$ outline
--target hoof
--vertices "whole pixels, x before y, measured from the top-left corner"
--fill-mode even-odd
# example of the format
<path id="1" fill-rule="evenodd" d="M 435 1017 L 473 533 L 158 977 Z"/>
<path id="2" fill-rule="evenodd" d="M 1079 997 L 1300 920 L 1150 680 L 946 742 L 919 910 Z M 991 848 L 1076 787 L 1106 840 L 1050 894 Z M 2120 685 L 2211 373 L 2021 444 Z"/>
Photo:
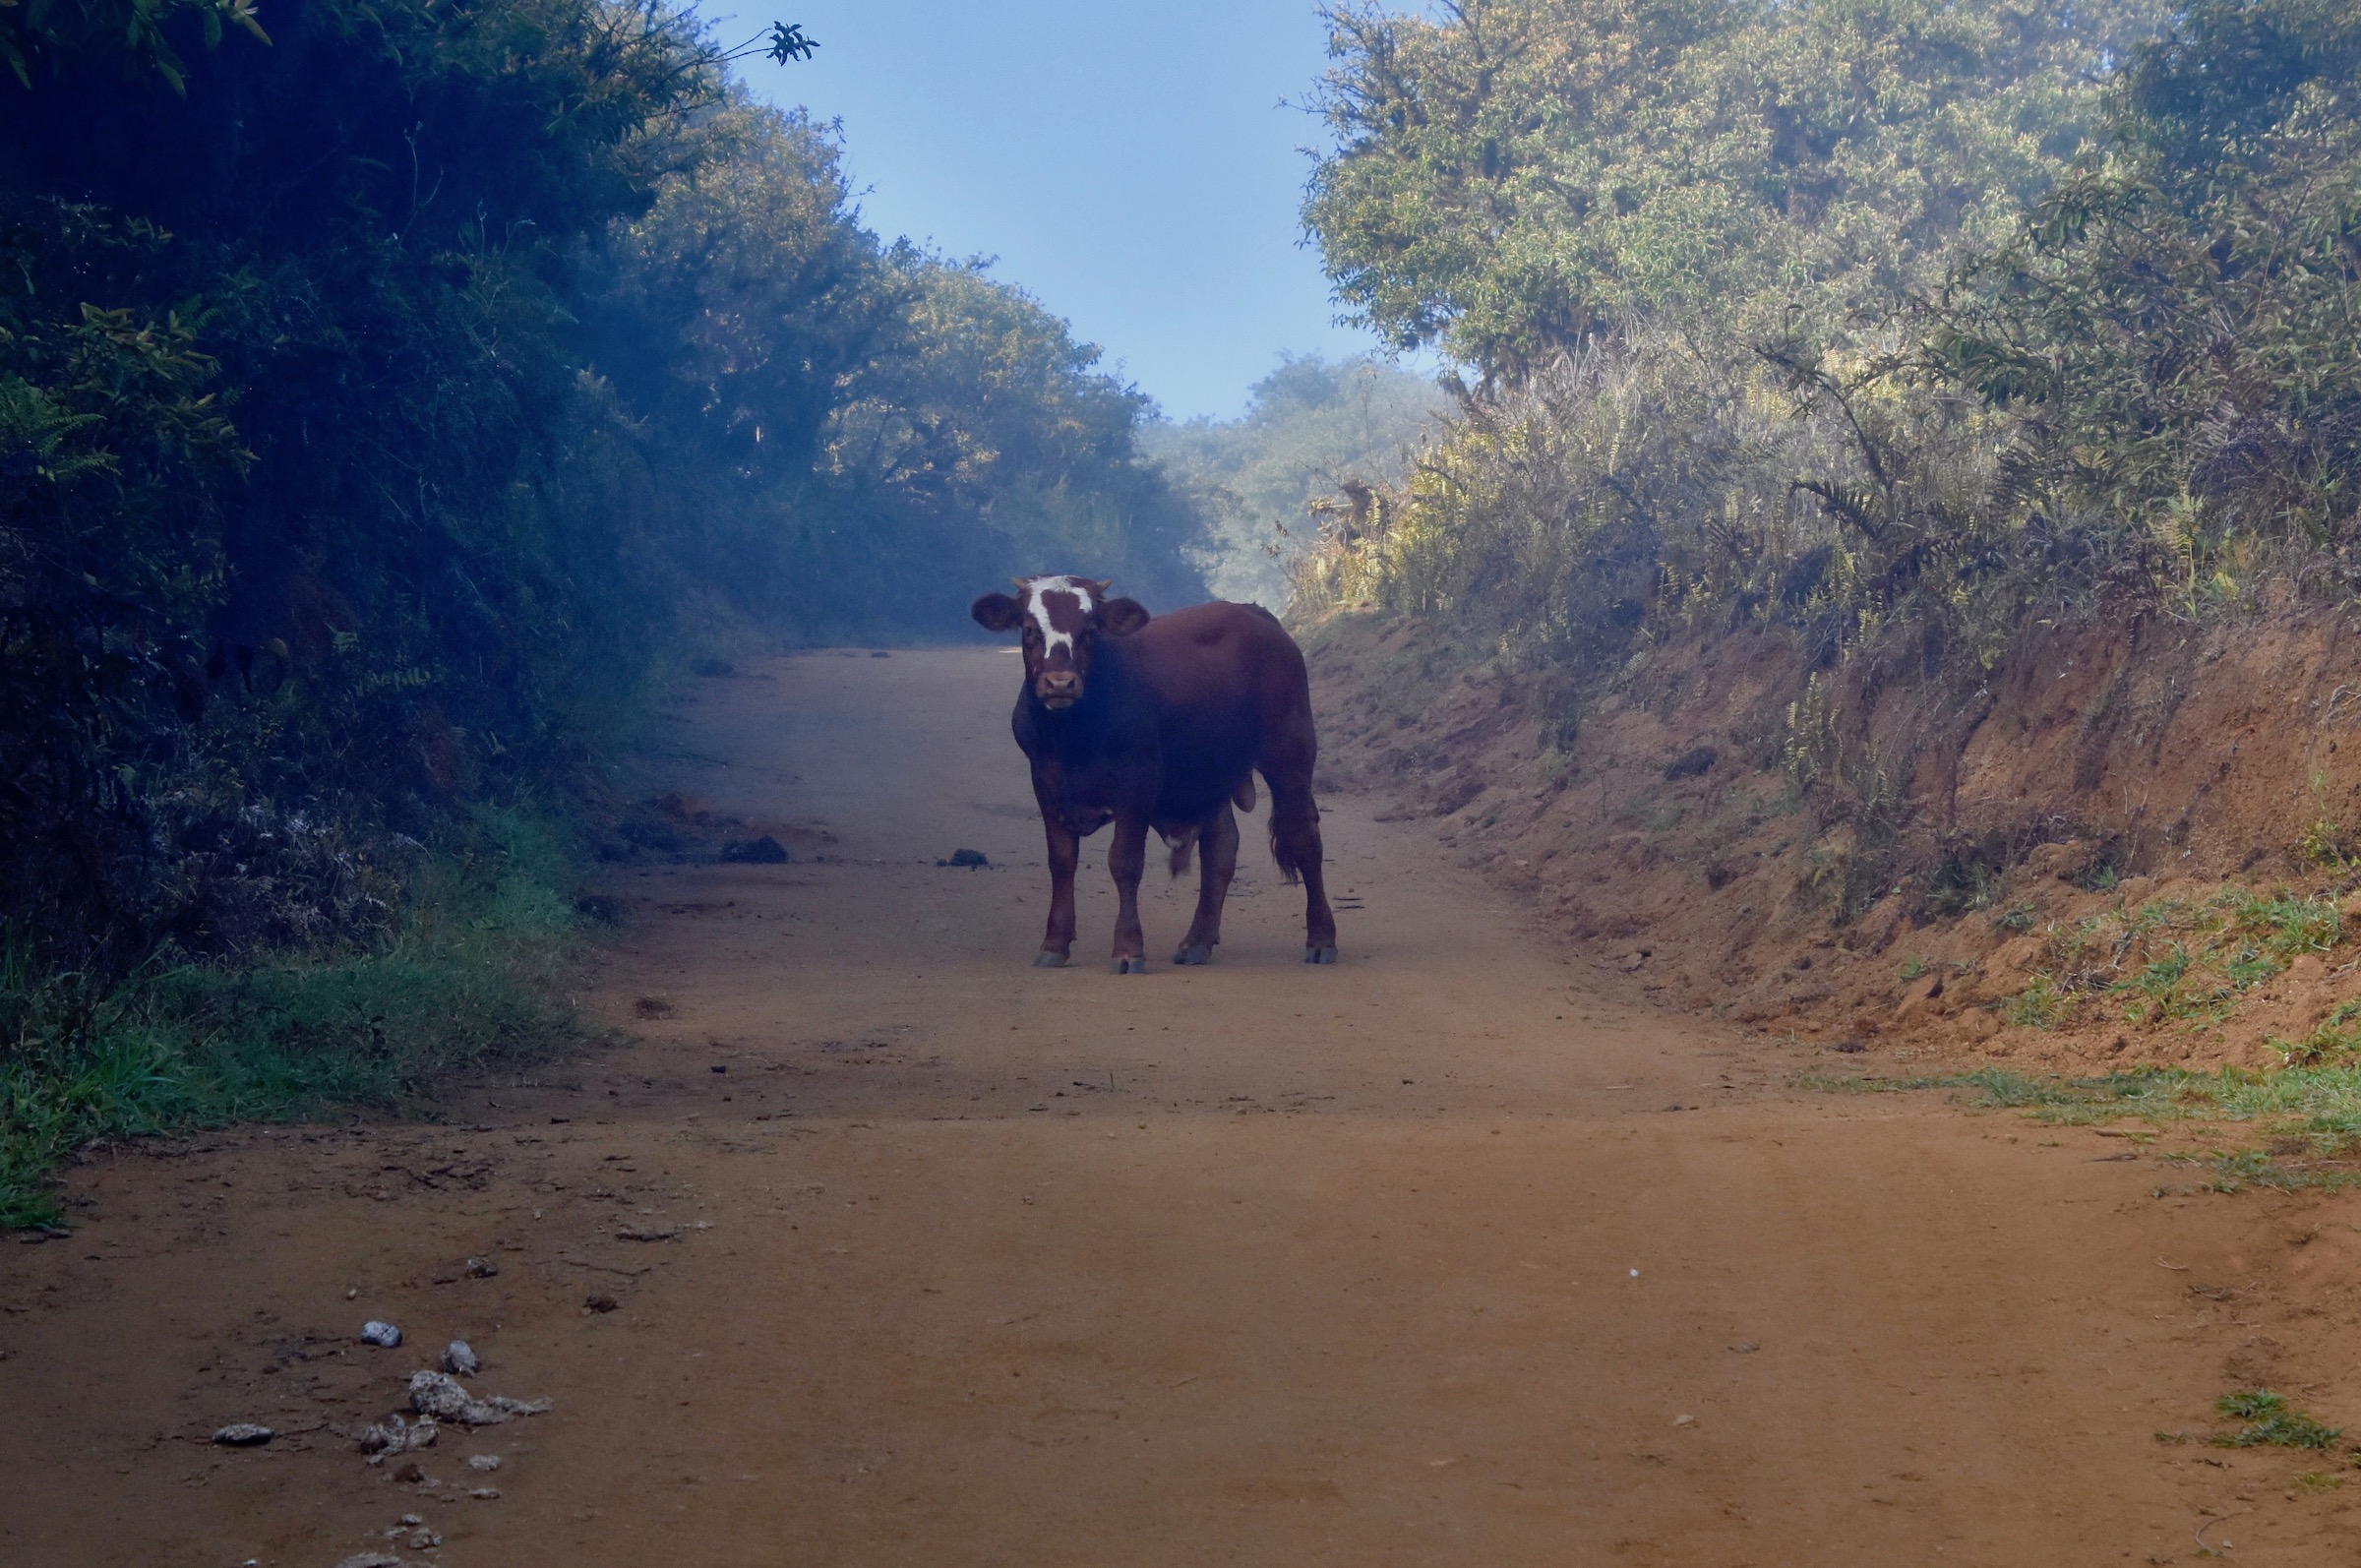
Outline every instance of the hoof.
<path id="1" fill-rule="evenodd" d="M 1068 955 L 1044 949 L 1033 961 L 1033 967 L 1042 968 L 1064 967 L 1068 962 Z"/>
<path id="2" fill-rule="evenodd" d="M 1212 960 L 1212 947 L 1208 944 L 1181 945 L 1176 952 L 1172 962 L 1178 966 L 1206 965 Z"/>
<path id="3" fill-rule="evenodd" d="M 1112 971 L 1117 974 L 1144 974 L 1149 971 L 1144 955 L 1115 958 Z"/>
<path id="4" fill-rule="evenodd" d="M 1307 948 L 1304 959 L 1306 964 L 1331 965 L 1338 963 L 1338 949 L 1333 945 Z"/>

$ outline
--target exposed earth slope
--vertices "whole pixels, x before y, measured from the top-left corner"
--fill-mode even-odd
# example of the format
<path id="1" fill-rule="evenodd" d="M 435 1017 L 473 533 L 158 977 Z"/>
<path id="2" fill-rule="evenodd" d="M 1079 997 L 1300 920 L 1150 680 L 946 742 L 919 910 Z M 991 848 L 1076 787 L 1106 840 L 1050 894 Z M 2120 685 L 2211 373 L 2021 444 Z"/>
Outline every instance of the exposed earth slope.
<path id="1" fill-rule="evenodd" d="M 1924 668 L 1864 661 L 1823 674 L 1786 634 L 1699 628 L 1567 693 L 1540 688 L 1427 622 L 1348 613 L 1312 633 L 1326 765 L 1332 782 L 1376 791 L 1402 817 L 1431 819 L 1464 863 L 1529 901 L 1546 929 L 1663 1001 L 1795 1038 L 2074 1072 L 2141 1065 L 2271 1066 L 2355 993 L 2361 846 L 2361 627 L 2340 612 L 2282 610 L 2193 626 L 2152 614 L 2026 629 L 1986 671 L 1930 655 Z"/>

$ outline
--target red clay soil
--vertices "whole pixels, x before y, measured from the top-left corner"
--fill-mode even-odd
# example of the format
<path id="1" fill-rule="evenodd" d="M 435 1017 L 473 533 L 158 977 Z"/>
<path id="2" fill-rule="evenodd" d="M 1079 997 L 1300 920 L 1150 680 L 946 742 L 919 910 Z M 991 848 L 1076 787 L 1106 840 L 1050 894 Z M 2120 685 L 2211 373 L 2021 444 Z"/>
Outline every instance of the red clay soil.
<path id="1" fill-rule="evenodd" d="M 2216 1005 L 2128 1020 L 2122 967 L 2085 975 L 2086 989 L 2052 1027 L 2011 1026 L 2009 1000 L 2072 967 L 2066 948 L 2082 924 L 2175 899 L 2200 908 L 2228 890 L 2349 898 L 2355 874 L 2298 851 L 2314 823 L 2361 825 L 2361 622 L 2287 608 L 2247 620 L 2192 627 L 2153 615 L 2029 629 L 1985 675 L 1969 680 L 1870 665 L 1819 683 L 1785 636 L 1749 629 L 1643 650 L 1592 687 L 1570 745 L 1522 682 L 1450 646 L 1437 627 L 1369 615 L 1341 615 L 1311 635 L 1329 781 L 1383 793 L 1405 818 L 1430 818 L 1463 862 L 1529 902 L 1548 930 L 1654 999 L 1806 1040 L 1887 1046 L 1903 1060 L 1932 1056 L 2072 1072 L 2136 1065 L 2277 1065 L 2270 1040 L 2303 1037 L 2360 990 L 2361 901 L 2346 907 L 2345 938 Z M 1843 714 L 1844 739 L 1817 778 L 1786 764 L 1817 704 Z"/>
<path id="2" fill-rule="evenodd" d="M 1302 966 L 1298 899 L 1253 856 L 1214 966 L 1134 976 L 1030 969 L 1045 893 L 1037 825 L 1003 717 L 1017 669 L 1003 653 L 786 658 L 698 688 L 680 712 L 660 779 L 793 849 L 789 864 L 640 866 L 612 878 L 628 924 L 593 975 L 589 1003 L 635 1039 L 576 1064 L 466 1087 L 420 1119 L 239 1133 L 100 1157 L 70 1172 L 71 1238 L 0 1248 L 0 1563 L 328 1567 L 372 1550 L 406 1563 L 492 1564 L 1959 1564 L 2349 1563 L 2360 1516 L 2341 1453 L 2210 1447 L 2218 1394 L 2268 1384 L 2324 1420 L 2361 1428 L 2353 1354 L 2361 1201 L 2348 1194 L 2150 1195 L 2172 1173 L 2124 1138 L 1950 1109 L 1938 1096 L 1814 1094 L 1793 1080 L 1844 1057 L 1635 1003 L 1418 825 L 1342 789 L 1326 803 L 1346 962 Z M 553 1406 L 372 1468 L 345 1435 L 401 1408 L 406 1378 L 456 1337 L 485 1358 L 473 1387 Z M 1151 936 L 1177 938 L 1190 893 L 1183 883 L 1149 900 Z M 237 1419 L 280 1429 L 270 1445 L 233 1451 L 207 1439 Z M 1106 941 L 1112 902 L 1094 871 L 1084 941 Z M 367 1318 L 402 1326 L 398 1351 L 358 1343 Z"/>

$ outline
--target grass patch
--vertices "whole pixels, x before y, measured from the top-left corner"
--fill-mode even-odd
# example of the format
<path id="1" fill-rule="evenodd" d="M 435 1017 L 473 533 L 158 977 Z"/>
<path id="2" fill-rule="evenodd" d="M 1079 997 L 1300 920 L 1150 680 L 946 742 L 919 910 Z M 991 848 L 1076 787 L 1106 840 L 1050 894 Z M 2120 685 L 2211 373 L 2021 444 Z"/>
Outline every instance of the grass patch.
<path id="1" fill-rule="evenodd" d="M 2038 1078 L 2002 1068 L 1913 1078 L 1799 1077 L 1796 1085 L 1825 1092 L 1865 1094 L 1925 1090 L 1968 1091 L 1975 1109 L 2017 1110 L 2053 1124 L 2096 1125 L 2134 1117 L 2155 1124 L 2179 1121 L 2247 1122 L 2271 1147 L 2173 1153 L 2164 1158 L 2206 1172 L 2203 1189 L 2233 1193 L 2256 1185 L 2280 1190 L 2340 1188 L 2361 1185 L 2361 1166 L 2349 1163 L 2361 1154 L 2361 1065 L 2348 1063 L 2263 1071 L 2233 1067 L 2208 1073 L 2176 1068 L 2145 1068 L 2082 1079 Z"/>
<path id="2" fill-rule="evenodd" d="M 2361 1058 L 2361 1001 L 2346 1001 L 2336 1006 L 2309 1035 L 2295 1042 L 2272 1036 L 2268 1043 L 2279 1052 L 2285 1065 L 2303 1067 L 2351 1062 Z"/>
<path id="3" fill-rule="evenodd" d="M 2074 999 L 2062 990 L 2054 977 L 2046 973 L 2037 973 L 2023 993 L 2008 999 L 2001 1009 L 2004 1021 L 2012 1027 L 2051 1028 L 2071 1013 Z"/>
<path id="4" fill-rule="evenodd" d="M 2228 1017 L 2242 994 L 2282 971 L 2304 952 L 2328 952 L 2344 938 L 2335 901 L 2281 891 L 2266 894 L 2231 886 L 2205 901 L 2167 898 L 2114 908 L 2048 934 L 2044 967 L 2025 994 L 2011 1001 L 2011 1020 L 2047 1028 L 2072 1021 L 2086 1000 L 2112 997 L 2126 1022 L 2150 1024 L 2183 1020 L 2211 1025 Z"/>
<path id="5" fill-rule="evenodd" d="M 2294 848 L 2295 857 L 2304 865 L 2320 871 L 2342 873 L 2350 871 L 2356 865 L 2356 855 L 2361 849 L 2352 831 L 2335 819 L 2323 816 L 2316 819 L 2302 831 Z"/>
<path id="6" fill-rule="evenodd" d="M 2257 1186 L 2284 1192 L 2304 1189 L 2334 1190 L 2361 1185 L 2361 1171 L 2344 1165 L 2290 1163 L 2273 1153 L 2257 1149 L 2166 1154 L 2165 1159 L 2174 1165 L 2197 1168 L 2209 1173 L 2199 1189 L 2231 1194 Z"/>
<path id="7" fill-rule="evenodd" d="M 2225 1395 L 2216 1401 L 2216 1410 L 2222 1417 L 2247 1422 L 2239 1431 L 2213 1439 L 2216 1446 L 2237 1448 L 2263 1446 L 2275 1446 L 2308 1449 L 2327 1449 L 2341 1435 L 2341 1428 L 2331 1427 L 2287 1406 L 2282 1396 L 2268 1390 L 2252 1390 Z"/>
<path id="8" fill-rule="evenodd" d="M 60 1213 L 47 1177 L 59 1161 L 90 1142 L 254 1120 L 291 1119 L 338 1106 L 394 1107 L 440 1073 L 461 1066 L 550 1055 L 584 1038 L 583 1030 L 552 997 L 581 923 L 562 892 L 568 863 L 552 833 L 518 813 L 484 812 L 468 831 L 429 852 L 412 879 L 411 902 L 384 940 L 366 950 L 276 956 L 243 968 L 162 961 L 117 985 L 36 969 L 21 941 L 0 941 L 0 1228 L 55 1224 Z"/>
<path id="9" fill-rule="evenodd" d="M 2204 1119 L 2291 1123 L 2320 1139 L 2319 1152 L 2333 1155 L 2361 1145 L 2361 1066 L 2339 1065 L 2266 1071 L 2234 1067 L 2209 1072 L 2167 1067 L 2144 1067 L 2081 1079 L 2037 1077 L 1994 1066 L 1965 1073 L 1904 1078 L 1802 1078 L 1799 1085 L 1834 1092 L 1871 1093 L 1933 1089 L 1973 1090 L 1979 1109 L 2029 1109 L 2039 1119 L 2068 1124 L 2099 1123 L 2136 1116 L 2153 1121 Z"/>

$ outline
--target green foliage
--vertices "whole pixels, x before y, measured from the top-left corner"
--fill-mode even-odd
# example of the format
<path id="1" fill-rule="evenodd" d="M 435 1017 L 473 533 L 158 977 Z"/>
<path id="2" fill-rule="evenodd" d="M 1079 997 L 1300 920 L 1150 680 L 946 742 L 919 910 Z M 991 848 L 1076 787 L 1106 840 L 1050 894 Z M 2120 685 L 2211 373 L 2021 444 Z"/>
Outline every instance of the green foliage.
<path id="1" fill-rule="evenodd" d="M 2340 873 L 2350 868 L 2355 862 L 2357 845 L 2350 830 L 2337 820 L 2323 816 L 2306 825 L 2295 847 L 2296 858 L 2304 865 L 2316 870 Z"/>
<path id="2" fill-rule="evenodd" d="M 1943 1088 L 1971 1090 L 1981 1108 L 2026 1110 L 2042 1120 L 2083 1126 L 2137 1116 L 2153 1124 L 2211 1119 L 2258 1124 L 2275 1137 L 2299 1140 L 2323 1159 L 2341 1157 L 2361 1147 L 2361 1066 L 2331 1060 L 2316 1066 L 2294 1066 L 2266 1072 L 2232 1067 L 2210 1073 L 2177 1068 L 2142 1067 L 2086 1079 L 2035 1078 L 2006 1069 L 1987 1068 L 1965 1074 L 1900 1079 L 1806 1080 L 1808 1086 L 1839 1092 L 1875 1093 Z M 2271 1172 L 2274 1184 L 2317 1184 L 2354 1180 L 2355 1172 L 2292 1173 L 2281 1168 Z M 2245 1167 L 2250 1177 L 2270 1164 L 2267 1157 L 2255 1156 L 2265 1164 Z"/>
<path id="3" fill-rule="evenodd" d="M 1246 413 L 1235 421 L 1153 422 L 1141 430 L 1142 451 L 1163 463 L 1210 519 L 1198 559 L 1219 596 L 1285 609 L 1294 566 L 1323 529 L 1333 535 L 1367 526 L 1366 509 L 1375 488 L 1399 482 L 1414 449 L 1438 420 L 1445 400 L 1432 385 L 1385 363 L 1365 358 L 1333 362 L 1314 356 L 1285 359 L 1279 369 L 1253 386 Z"/>
<path id="4" fill-rule="evenodd" d="M 412 899 L 376 941 L 333 953 L 279 956 L 240 967 L 157 958 L 125 980 L 56 970 L 17 934 L 0 942 L 0 1229 L 56 1221 L 57 1207 L 43 1180 L 59 1159 L 92 1139 L 143 1136 L 244 1119 L 293 1118 L 338 1105 L 397 1106 L 451 1067 L 526 1060 L 575 1044 L 583 1035 L 554 996 L 578 921 L 557 890 L 566 868 L 547 827 L 512 813 L 485 813 L 419 859 Z"/>
<path id="5" fill-rule="evenodd" d="M 982 262 L 955 263 L 903 249 L 894 260 L 909 301 L 905 336 L 860 385 L 835 419 L 822 468 L 833 482 L 869 486 L 932 522 L 931 537 L 915 540 L 905 568 L 912 578 L 942 571 L 943 519 L 978 518 L 988 539 L 978 564 L 993 581 L 1018 572 L 1078 571 L 1114 579 L 1156 609 L 1201 600 L 1204 582 L 1182 558 L 1198 541 L 1202 520 L 1135 444 L 1151 403 L 1138 390 L 1098 369 L 1101 349 L 1080 341 L 1026 291 L 992 278 Z M 942 614 L 960 620 L 973 591 L 964 582 L 946 598 Z"/>
<path id="6" fill-rule="evenodd" d="M 2037 974 L 2025 991 L 2009 1000 L 2003 1011 L 2004 1020 L 2012 1026 L 2049 1029 L 2070 1016 L 2074 999 L 2064 994 L 2054 978 L 2047 974 Z"/>
<path id="7" fill-rule="evenodd" d="M 775 636 L 961 634 L 975 585 L 1045 568 L 1112 575 L 1165 605 L 1199 596 L 1182 555 L 1197 519 L 1129 447 L 1145 404 L 1033 300 L 982 272 L 884 245 L 857 223 L 832 133 L 747 101 L 695 18 L 659 0 L 495 0 L 467 7 L 304 0 L 273 13 L 271 44 L 238 30 L 213 39 L 141 0 L 182 51 L 176 91 L 140 64 L 140 39 L 59 41 L 24 88 L 0 86 L 0 652 L 11 673 L 0 693 L 0 910 L 66 966 L 119 972 L 164 941 L 206 956 L 367 936 L 401 895 L 394 837 L 426 838 L 474 800 L 591 787 L 591 758 L 640 705 L 676 644 L 747 629 Z M 17 7 L 6 25 L 66 28 L 64 8 Z"/>
<path id="8" fill-rule="evenodd" d="M 2021 610 L 2022 586 L 1994 579 L 1991 539 L 1962 525 L 1991 487 L 1996 417 L 1962 399 L 1934 400 L 1893 371 L 1907 299 L 1940 283 L 1963 239 L 2005 233 L 2019 207 L 2050 188 L 2100 110 L 2094 73 L 2143 24 L 2138 10 L 1898 3 L 1712 7 L 1507 0 L 1409 18 L 1357 8 L 1332 12 L 1334 65 L 1322 100 L 1338 143 L 1317 172 L 1305 212 L 1344 299 L 1397 340 L 1436 342 L 1475 367 L 1485 393 L 1399 491 L 1381 497 L 1362 540 L 1328 543 L 1305 568 L 1306 601 L 1482 613 L 1546 664 L 1604 671 L 1642 630 L 1735 617 L 1794 628 L 1817 665 L 1895 639 L 1912 615 L 1969 624 L 1938 645 L 1983 656 Z M 1798 786 L 1844 793 L 1866 760 L 1842 743 L 1851 725 L 1833 671 L 1802 698 L 1785 758 Z"/>
<path id="9" fill-rule="evenodd" d="M 257 19 L 256 0 L 12 0 L 0 9 L 0 57 L 24 89 L 32 89 L 36 70 L 48 75 L 91 61 L 118 62 L 125 76 L 151 71 L 177 91 L 185 90 L 185 66 L 169 35 L 186 19 L 194 19 L 206 47 L 218 47 L 228 28 L 237 28 L 264 43 L 271 41 Z"/>
<path id="10" fill-rule="evenodd" d="M 2153 1023 L 2178 1020 L 2221 1021 L 2246 991 L 2277 974 L 2302 953 L 2331 951 L 2344 937 L 2335 902 L 2282 891 L 2267 895 L 2231 886 L 2201 902 L 2172 898 L 2150 900 L 2135 908 L 2124 904 L 2049 934 L 2046 956 L 2055 978 L 2043 980 L 2065 997 L 2103 993 L 2118 997 L 2127 1021 Z"/>
<path id="11" fill-rule="evenodd" d="M 2292 1041 L 2272 1036 L 2268 1043 L 2281 1055 L 2285 1065 L 2307 1067 L 2361 1061 L 2361 1001 L 2348 1001 L 2337 1004 L 2308 1036 Z"/>
<path id="12" fill-rule="evenodd" d="M 1924 354 L 1937 375 L 2012 416 L 2002 500 L 2018 513 L 2075 520 L 2153 557 L 2189 611 L 2253 567 L 2255 540 L 2340 541 L 2361 494 L 2361 380 L 2344 358 L 2320 349 L 2347 332 L 2360 294 L 2349 262 L 2361 171 L 2352 88 L 2361 32 L 2346 9 L 2299 0 L 2216 0 L 2188 9 L 2169 37 L 2137 53 L 2113 94 L 2106 147 L 2034 208 L 2010 241 L 1967 258 L 1932 311 Z"/>
<path id="13" fill-rule="evenodd" d="M 964 636 L 968 598 L 1017 570 L 1088 571 L 1165 606 L 1196 598 L 1195 513 L 1131 447 L 1146 402 L 1022 290 L 862 229 L 828 129 L 751 103 L 696 16 L 672 0 L 274 0 L 267 39 L 244 0 L 0 0 L 0 907 L 20 1026 L 0 1039 L 12 1189 L 78 1137 L 398 1092 L 440 1063 L 502 1050 L 555 1026 L 461 937 L 434 935 L 445 899 L 416 844 L 446 842 L 493 801 L 537 800 L 562 816 L 599 795 L 599 761 L 673 666 L 718 637 Z M 480 934 L 552 919 L 494 900 L 469 915 Z M 812 39 L 783 27 L 772 49 L 807 56 Z"/>
<path id="14" fill-rule="evenodd" d="M 1316 170 L 1305 211 L 1344 302 L 1394 342 L 1438 342 L 1493 379 L 1519 380 L 1605 329 L 1647 320 L 1707 318 L 1743 333 L 1786 332 L 1796 308 L 1830 324 L 1940 275 L 1944 248 L 1959 231 L 1999 224 L 2046 189 L 2096 111 L 2095 74 L 2142 23 L 2136 6 L 2045 7 L 2009 0 L 1697 4 L 1677 0 L 1472 0 L 1407 15 L 1347 3 L 1329 8 L 1333 64 L 1317 98 L 1338 144 Z"/>
<path id="15" fill-rule="evenodd" d="M 2282 1396 L 2265 1389 L 2225 1394 L 2214 1403 L 2220 1416 L 2247 1423 L 2237 1432 L 2214 1439 L 2218 1447 L 2283 1446 L 2304 1449 L 2328 1449 L 2341 1434 L 2341 1428 L 2330 1427 L 2311 1417 L 2288 1407 Z"/>
<path id="16" fill-rule="evenodd" d="M 2361 368 L 2342 350 L 2361 312 L 2354 249 L 2361 205 L 2360 28 L 2351 7 L 2309 0 L 2036 8 L 2000 0 L 1714 6 L 1593 0 L 1486 0 L 1404 15 L 1357 5 L 1331 10 L 1333 63 L 1319 100 L 1334 134 L 1304 211 L 1343 301 L 1395 342 L 1434 343 L 1474 369 L 1481 394 L 1404 483 L 1374 496 L 1358 538 L 1323 540 L 1300 573 L 1307 609 L 1364 604 L 1481 620 L 1500 644 L 1577 682 L 1609 684 L 1638 648 L 1703 624 L 1764 626 L 1792 640 L 1812 683 L 1794 701 L 1780 758 L 1827 822 L 1861 816 L 1908 759 L 1868 766 L 1866 694 L 1903 680 L 1980 685 L 2034 623 L 2084 620 L 2108 601 L 2187 619 L 2246 606 L 2258 576 L 2281 572 L 2329 594 L 2361 587 L 2352 520 L 2361 514 Z M 2264 959 L 2175 979 L 2160 954 L 2128 995 L 2144 1016 L 2205 1016 Z M 2302 851 L 2321 866 L 2344 864 L 2343 833 L 2324 822 Z"/>

